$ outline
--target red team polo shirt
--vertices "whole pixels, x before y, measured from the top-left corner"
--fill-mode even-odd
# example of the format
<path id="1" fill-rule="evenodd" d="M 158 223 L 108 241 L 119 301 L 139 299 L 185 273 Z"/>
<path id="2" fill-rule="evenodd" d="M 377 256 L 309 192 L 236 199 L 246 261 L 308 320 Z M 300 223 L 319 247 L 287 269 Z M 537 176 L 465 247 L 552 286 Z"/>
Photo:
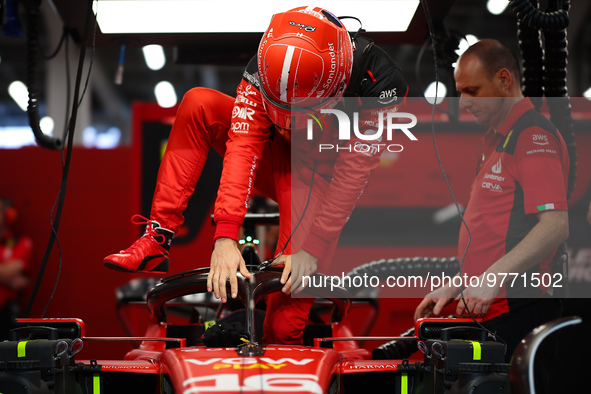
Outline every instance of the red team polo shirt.
<path id="1" fill-rule="evenodd" d="M 511 111 L 498 130 L 489 129 L 483 139 L 483 146 L 479 161 L 479 171 L 472 185 L 470 197 L 464 216 L 471 238 L 469 247 L 463 263 L 462 275 L 478 276 L 518 244 L 538 222 L 535 214 L 549 210 L 567 210 L 567 191 L 569 160 L 566 145 L 553 124 L 535 110 L 529 98 L 524 98 Z M 504 285 L 484 318 L 488 320 L 515 309 L 524 303 L 522 298 L 518 303 L 517 297 L 526 298 L 532 301 L 546 292 L 546 288 L 532 288 L 531 273 L 538 272 L 542 275 L 551 272 L 551 264 L 555 251 L 526 273 L 525 283 L 516 281 L 513 286 Z M 469 236 L 465 226 L 461 226 L 457 255 L 462 258 L 468 244 Z M 508 281 L 512 280 L 514 276 L 509 276 Z"/>

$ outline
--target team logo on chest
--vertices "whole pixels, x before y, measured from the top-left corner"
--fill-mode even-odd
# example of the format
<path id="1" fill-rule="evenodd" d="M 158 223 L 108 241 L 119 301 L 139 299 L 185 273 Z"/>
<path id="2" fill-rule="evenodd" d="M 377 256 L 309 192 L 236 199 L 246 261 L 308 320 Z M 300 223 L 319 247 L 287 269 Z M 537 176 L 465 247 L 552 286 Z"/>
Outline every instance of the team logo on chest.
<path id="1" fill-rule="evenodd" d="M 497 183 L 490 182 L 492 181 L 503 182 L 506 177 L 498 175 L 502 173 L 502 163 L 500 158 L 491 168 L 492 174 L 486 172 L 484 176 L 485 181 L 482 183 L 481 188 L 489 190 L 495 192 L 503 192 L 502 186 Z"/>
<path id="2" fill-rule="evenodd" d="M 495 174 L 500 174 L 502 171 L 502 165 L 500 157 L 498 161 L 496 164 L 492 166 L 491 171 Z"/>

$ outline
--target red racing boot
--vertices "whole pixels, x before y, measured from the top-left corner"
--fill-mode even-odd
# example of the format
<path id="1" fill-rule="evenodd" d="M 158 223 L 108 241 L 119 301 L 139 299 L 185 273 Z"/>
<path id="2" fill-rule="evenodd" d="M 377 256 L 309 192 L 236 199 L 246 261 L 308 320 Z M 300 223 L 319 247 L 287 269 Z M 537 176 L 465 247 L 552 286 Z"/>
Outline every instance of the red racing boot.
<path id="1" fill-rule="evenodd" d="M 125 272 L 132 272 L 156 274 L 166 274 L 169 266 L 169 260 L 168 255 L 171 242 L 174 232 L 160 227 L 159 223 L 148 219 L 140 215 L 134 215 L 131 221 L 135 224 L 146 224 L 146 229 L 144 235 L 133 243 L 130 247 L 115 254 L 110 255 L 104 258 L 103 262 L 106 267 L 115 270 Z"/>

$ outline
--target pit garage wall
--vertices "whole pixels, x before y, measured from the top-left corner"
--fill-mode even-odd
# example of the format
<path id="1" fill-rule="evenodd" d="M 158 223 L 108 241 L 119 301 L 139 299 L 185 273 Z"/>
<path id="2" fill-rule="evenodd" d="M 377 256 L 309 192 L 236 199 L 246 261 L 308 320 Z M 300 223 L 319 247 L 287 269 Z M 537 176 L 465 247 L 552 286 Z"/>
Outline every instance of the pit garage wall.
<path id="1" fill-rule="evenodd" d="M 79 317 L 85 321 L 88 336 L 124 336 L 116 311 L 115 289 L 137 276 L 108 270 L 101 265 L 103 257 L 130 245 L 142 231 L 139 227 L 130 223 L 129 218 L 136 213 L 149 214 L 149 204 L 160 154 L 152 148 L 152 157 L 146 149 L 145 130 L 168 130 L 174 118 L 174 109 L 164 110 L 153 104 L 136 104 L 134 108 L 134 146 L 109 150 L 74 148 L 64 209 L 59 229 L 59 239 L 61 247 L 61 271 L 56 292 L 44 317 Z M 412 256 L 452 256 L 455 252 L 457 225 L 453 221 L 435 226 L 421 226 L 432 220 L 433 213 L 451 203 L 445 184 L 440 178 L 430 130 L 417 130 L 416 154 L 395 156 L 390 164 L 400 169 L 387 179 L 385 170 L 377 170 L 365 196 L 372 203 L 361 203 L 350 224 L 375 212 L 375 202 L 385 193 L 395 192 L 394 204 L 381 204 L 380 211 L 391 218 L 395 230 L 390 242 L 371 245 L 352 229 L 343 234 L 348 246 L 338 249 L 336 261 L 345 256 L 350 263 L 345 269 L 377 259 Z M 30 286 L 22 294 L 23 311 L 29 297 L 50 236 L 50 213 L 61 182 L 61 153 L 33 147 L 16 150 L 4 150 L 0 152 L 3 164 L 0 170 L 0 193 L 12 199 L 19 212 L 18 230 L 33 237 L 34 247 Z M 591 230 L 585 221 L 587 204 L 591 198 L 591 156 L 586 152 L 591 146 L 591 133 L 580 132 L 576 135 L 579 152 L 577 188 L 571 199 L 571 273 L 574 286 L 589 286 L 591 282 Z M 192 203 L 197 210 L 189 214 L 188 227 L 183 231 L 184 241 L 176 243 L 171 252 L 172 265 L 170 273 L 208 266 L 213 232 L 210 218 L 212 197 L 215 193 L 215 178 L 198 188 L 211 192 L 202 199 L 211 203 Z M 475 164 L 474 155 L 480 142 L 481 132 L 448 130 L 437 134 L 439 152 L 459 203 L 466 202 Z M 412 326 L 411 315 L 418 300 L 389 300 L 381 309 L 373 335 L 397 335 Z M 54 288 L 60 267 L 58 247 L 54 246 L 30 317 L 41 316 Z M 110 358 L 131 349 L 131 345 L 112 346 L 87 344 L 86 357 Z M 586 302 L 571 303 L 571 310 L 588 316 Z M 353 319 L 359 325 L 363 319 Z M 141 167 L 147 163 L 152 169 Z"/>

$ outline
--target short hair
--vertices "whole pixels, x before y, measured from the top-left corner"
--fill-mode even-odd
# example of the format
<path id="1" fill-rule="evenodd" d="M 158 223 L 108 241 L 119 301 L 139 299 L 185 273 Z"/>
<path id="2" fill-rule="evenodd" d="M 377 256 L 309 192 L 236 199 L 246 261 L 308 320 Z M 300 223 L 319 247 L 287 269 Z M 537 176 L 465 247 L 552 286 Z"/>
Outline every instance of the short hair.
<path id="1" fill-rule="evenodd" d="M 464 52 L 462 56 L 467 55 L 475 55 L 481 62 L 489 78 L 492 78 L 497 72 L 503 68 L 506 68 L 513 76 L 520 85 L 521 75 L 519 61 L 516 55 L 504 44 L 497 40 L 491 39 L 484 39 L 477 42 L 471 46 Z"/>

